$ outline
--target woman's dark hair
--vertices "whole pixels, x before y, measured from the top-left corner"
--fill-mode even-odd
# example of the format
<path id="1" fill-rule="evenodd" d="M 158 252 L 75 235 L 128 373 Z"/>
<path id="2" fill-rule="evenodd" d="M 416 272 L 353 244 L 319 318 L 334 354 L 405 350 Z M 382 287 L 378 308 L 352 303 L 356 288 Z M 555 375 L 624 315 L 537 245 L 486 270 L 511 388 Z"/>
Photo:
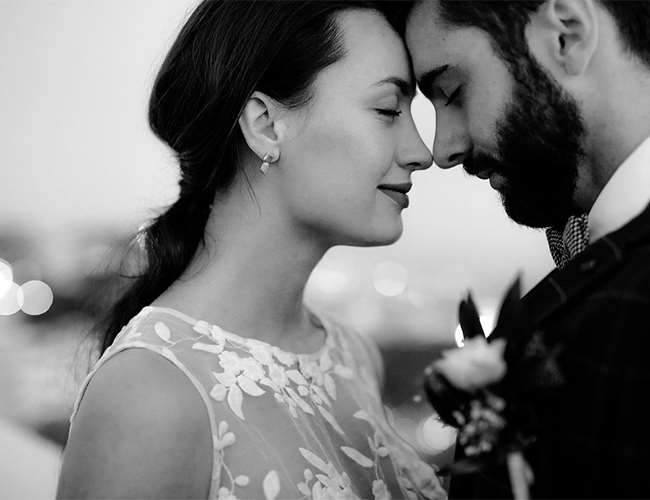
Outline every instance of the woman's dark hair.
<path id="1" fill-rule="evenodd" d="M 154 84 L 149 103 L 149 123 L 153 132 L 173 150 L 180 166 L 179 198 L 138 235 L 143 259 L 142 267 L 104 320 L 100 342 L 100 355 L 109 347 L 122 327 L 145 306 L 149 304 L 183 274 L 204 239 L 204 233 L 213 200 L 218 193 L 228 189 L 234 179 L 238 166 L 237 151 L 244 142 L 237 120 L 253 91 L 260 91 L 288 107 L 299 107 L 309 102 L 311 85 L 319 71 L 339 60 L 344 54 L 343 42 L 334 14 L 353 8 L 377 8 L 372 2 L 343 0 L 279 1 L 205 0 L 194 11 L 186 22 L 164 61 Z"/>

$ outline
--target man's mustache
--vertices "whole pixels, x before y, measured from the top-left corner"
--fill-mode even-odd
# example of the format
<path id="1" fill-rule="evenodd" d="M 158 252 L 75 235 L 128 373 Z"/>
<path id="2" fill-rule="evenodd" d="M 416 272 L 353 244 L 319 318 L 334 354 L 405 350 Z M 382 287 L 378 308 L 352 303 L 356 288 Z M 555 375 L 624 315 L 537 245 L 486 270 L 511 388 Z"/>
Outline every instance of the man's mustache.
<path id="1" fill-rule="evenodd" d="M 475 176 L 479 173 L 488 170 L 497 172 L 503 175 L 508 170 L 505 164 L 492 156 L 484 154 L 478 154 L 473 157 L 469 156 L 464 160 L 463 165 L 464 170 L 470 175 Z"/>

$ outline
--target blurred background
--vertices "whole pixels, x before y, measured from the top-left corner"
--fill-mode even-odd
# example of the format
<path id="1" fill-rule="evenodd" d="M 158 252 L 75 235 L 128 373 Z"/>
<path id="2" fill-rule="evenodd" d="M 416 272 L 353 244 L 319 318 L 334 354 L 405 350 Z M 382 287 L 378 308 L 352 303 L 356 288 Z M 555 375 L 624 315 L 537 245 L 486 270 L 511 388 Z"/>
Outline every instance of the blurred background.
<path id="1" fill-rule="evenodd" d="M 0 173 L 0 498 L 51 498 L 54 494 L 62 448 L 68 433 L 67 420 L 78 387 L 88 369 L 92 344 L 89 332 L 99 313 L 106 309 L 118 279 L 114 271 L 124 247 L 139 227 L 175 199 L 177 172 L 171 155 L 154 138 L 146 126 L 146 107 L 149 89 L 162 58 L 195 2 L 183 0 L 139 0 L 135 2 L 96 0 L 0 0 L 0 143 L 2 150 Z M 456 344 L 456 303 L 471 288 L 487 326 L 494 320 L 499 298 L 518 273 L 528 290 L 553 267 L 543 233 L 518 227 L 507 219 L 497 196 L 487 183 L 470 178 L 460 169 L 445 171 L 433 168 L 415 175 L 410 208 L 404 213 L 405 235 L 393 246 L 370 249 L 336 248 L 329 252 L 310 279 L 307 299 L 312 305 L 336 314 L 379 343 L 387 367 L 386 402 L 394 410 L 396 425 L 424 456 L 432 459 L 450 444 L 454 436 L 437 426 L 428 407 L 417 397 L 422 369 L 439 351 Z M 414 116 L 426 144 L 432 144 L 435 122 L 433 108 L 419 95 L 413 103 Z"/>

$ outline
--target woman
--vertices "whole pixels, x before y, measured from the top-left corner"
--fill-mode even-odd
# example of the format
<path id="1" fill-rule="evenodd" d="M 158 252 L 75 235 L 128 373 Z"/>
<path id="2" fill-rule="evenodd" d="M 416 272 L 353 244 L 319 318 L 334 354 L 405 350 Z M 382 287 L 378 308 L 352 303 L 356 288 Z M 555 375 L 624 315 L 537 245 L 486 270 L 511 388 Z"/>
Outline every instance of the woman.
<path id="1" fill-rule="evenodd" d="M 395 434 L 383 415 L 379 394 L 381 367 L 376 349 L 356 334 L 304 307 L 302 294 L 311 270 L 333 245 L 371 246 L 391 243 L 399 237 L 412 172 L 429 167 L 432 159 L 416 130 L 409 108 L 415 90 L 404 45 L 381 12 L 364 2 L 275 2 L 203 1 L 188 20 L 162 66 L 151 96 L 149 117 L 152 130 L 177 153 L 181 171 L 179 199 L 140 235 L 147 254 L 146 269 L 115 307 L 102 346 L 103 355 L 83 385 L 73 413 L 58 492 L 61 498 L 388 498 L 445 497 L 435 475 Z"/>

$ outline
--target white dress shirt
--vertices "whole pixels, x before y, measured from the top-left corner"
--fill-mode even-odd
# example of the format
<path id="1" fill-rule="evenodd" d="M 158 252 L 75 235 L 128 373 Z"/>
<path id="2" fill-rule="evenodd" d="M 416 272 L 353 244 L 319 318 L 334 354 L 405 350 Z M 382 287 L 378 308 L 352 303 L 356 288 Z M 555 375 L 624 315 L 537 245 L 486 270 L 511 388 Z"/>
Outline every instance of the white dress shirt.
<path id="1" fill-rule="evenodd" d="M 589 238 L 591 243 L 611 232 L 619 229 L 642 212 L 650 202 L 650 137 L 647 137 L 622 163 L 605 186 L 597 198 L 588 216 Z"/>

